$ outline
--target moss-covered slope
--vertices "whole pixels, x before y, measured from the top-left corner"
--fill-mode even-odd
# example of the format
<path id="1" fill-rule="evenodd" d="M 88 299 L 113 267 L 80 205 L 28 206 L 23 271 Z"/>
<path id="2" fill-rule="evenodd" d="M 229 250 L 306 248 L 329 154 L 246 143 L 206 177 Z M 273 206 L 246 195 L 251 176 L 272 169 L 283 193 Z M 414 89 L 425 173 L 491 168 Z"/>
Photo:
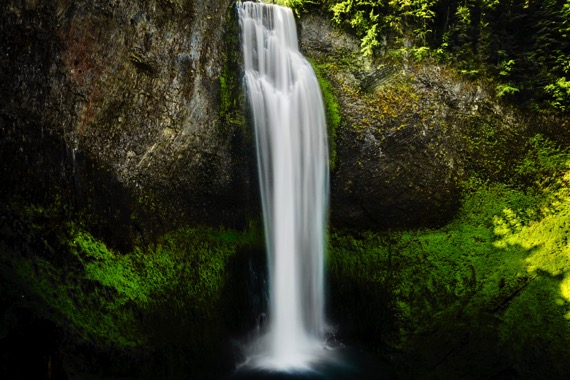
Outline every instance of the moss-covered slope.
<path id="1" fill-rule="evenodd" d="M 530 140 L 527 155 L 511 170 L 512 176 L 508 183 L 472 180 L 463 197 L 458 215 L 450 224 L 438 229 L 425 229 L 378 233 L 336 231 L 332 233 L 330 248 L 330 272 L 335 316 L 353 329 L 351 333 L 393 362 L 403 378 L 457 378 L 468 379 L 491 378 L 564 378 L 570 369 L 567 358 L 570 354 L 570 252 L 568 242 L 570 227 L 570 152 L 558 148 L 550 141 L 539 135 Z"/>
<path id="2" fill-rule="evenodd" d="M 0 373 L 6 379 L 49 375 L 49 365 L 30 353 L 27 345 L 56 344 L 42 354 L 62 376 L 84 377 L 98 374 L 102 378 L 121 375 L 130 378 L 184 378 L 209 374 L 219 378 L 232 369 L 234 359 L 229 344 L 229 336 L 253 329 L 252 324 L 262 305 L 254 305 L 249 293 L 263 294 L 247 276 L 257 253 L 261 253 L 259 229 L 254 226 L 243 232 L 207 227 L 181 227 L 158 238 L 156 242 L 123 252 L 110 248 L 79 225 L 60 218 L 59 204 L 54 204 L 52 208 L 28 207 L 6 213 L 0 221 L 3 239 L 0 243 L 0 303 L 3 317 L 0 324 L 0 343 L 7 344 L 34 325 L 21 315 L 28 315 L 31 321 L 50 321 L 49 330 L 65 338 L 58 342 L 43 342 L 40 334 L 16 341 L 2 357 Z"/>

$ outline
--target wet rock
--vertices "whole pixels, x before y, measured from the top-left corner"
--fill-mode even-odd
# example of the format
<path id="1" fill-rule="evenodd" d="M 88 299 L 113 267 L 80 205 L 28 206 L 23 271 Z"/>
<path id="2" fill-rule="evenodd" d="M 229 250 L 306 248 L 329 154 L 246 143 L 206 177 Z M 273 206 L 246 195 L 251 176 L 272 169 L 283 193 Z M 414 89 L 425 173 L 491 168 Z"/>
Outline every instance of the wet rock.
<path id="1" fill-rule="evenodd" d="M 98 213 L 92 206 L 102 200 L 118 197 L 106 187 L 94 185 L 109 179 L 115 183 L 114 190 L 125 194 L 122 198 L 135 205 L 145 199 L 163 214 L 157 224 L 170 225 L 175 222 L 170 216 L 174 211 L 181 222 L 239 225 L 245 223 L 244 204 L 249 204 L 251 196 L 249 173 L 251 162 L 249 134 L 243 124 L 229 123 L 220 116 L 220 79 L 226 60 L 227 40 L 239 42 L 229 34 L 227 26 L 235 22 L 229 0 L 209 1 L 170 0 L 136 1 L 61 1 L 54 2 L 8 1 L 0 6 L 0 35 L 3 42 L 0 48 L 0 128 L 2 135 L 2 159 L 3 193 L 24 194 L 31 188 L 39 185 L 44 193 L 65 192 L 74 183 L 78 186 L 68 194 L 72 201 L 88 208 L 88 213 Z M 85 174 L 86 165 L 91 172 L 104 172 L 104 176 Z"/>
<path id="2" fill-rule="evenodd" d="M 462 190 L 462 182 L 471 170 L 488 171 L 490 175 L 505 175 L 504 151 L 512 152 L 513 159 L 522 153 L 516 142 L 527 125 L 520 114 L 500 105 L 484 85 L 464 80 L 445 67 L 433 64 L 425 65 L 397 64 L 386 58 L 364 59 L 359 51 L 359 40 L 336 29 L 327 20 L 315 15 L 302 18 L 301 45 L 332 85 L 332 91 L 338 100 L 342 121 L 336 133 L 336 166 L 331 179 L 331 220 L 334 226 L 358 228 L 396 228 L 438 226 L 450 221 L 459 206 Z M 322 39 L 316 38 L 318 30 Z M 501 149 L 501 155 L 496 154 L 497 149 Z"/>

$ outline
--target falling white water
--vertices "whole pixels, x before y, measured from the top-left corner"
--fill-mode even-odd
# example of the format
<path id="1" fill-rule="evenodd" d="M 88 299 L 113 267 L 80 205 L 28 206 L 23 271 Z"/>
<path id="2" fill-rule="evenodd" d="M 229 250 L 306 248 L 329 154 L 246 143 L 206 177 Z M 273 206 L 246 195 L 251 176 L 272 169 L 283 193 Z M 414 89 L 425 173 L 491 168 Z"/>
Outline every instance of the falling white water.
<path id="1" fill-rule="evenodd" d="M 269 329 L 265 351 L 261 356 L 262 365 L 280 369 L 304 368 L 321 353 L 325 325 L 324 316 L 324 246 L 328 199 L 328 153 L 324 107 L 318 81 L 311 66 L 299 51 L 295 22 L 291 9 L 269 4 L 245 2 L 237 4 L 241 28 L 241 37 L 244 58 L 246 90 L 255 125 L 259 174 L 267 244 L 270 281 L 270 300 Z"/>

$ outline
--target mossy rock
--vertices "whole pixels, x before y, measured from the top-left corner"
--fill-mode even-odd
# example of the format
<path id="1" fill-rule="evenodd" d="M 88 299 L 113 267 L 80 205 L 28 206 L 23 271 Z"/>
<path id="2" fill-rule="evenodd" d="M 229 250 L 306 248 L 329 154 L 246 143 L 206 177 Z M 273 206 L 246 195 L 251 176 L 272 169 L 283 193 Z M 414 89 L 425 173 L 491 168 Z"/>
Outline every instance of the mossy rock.
<path id="1" fill-rule="evenodd" d="M 308 15 L 301 18 L 301 45 L 326 83 L 323 92 L 335 101 L 335 120 L 339 120 L 334 131 L 335 165 L 331 178 L 331 221 L 336 227 L 366 229 L 379 229 L 440 226 L 450 221 L 459 208 L 465 180 L 475 173 L 490 178 L 502 180 L 509 176 L 514 161 L 526 152 L 523 142 L 530 123 L 522 113 L 500 104 L 484 83 L 469 81 L 457 75 L 449 68 L 431 63 L 415 65 L 405 64 L 388 57 L 375 59 L 361 56 L 357 39 L 338 29 L 321 16 Z"/>
<path id="2" fill-rule="evenodd" d="M 331 235 L 330 260 L 332 303 L 341 326 L 346 325 L 354 339 L 364 342 L 393 364 L 402 378 L 458 378 L 467 379 L 490 378 L 539 378 L 544 375 L 550 378 L 563 379 L 570 371 L 570 366 L 564 358 L 570 354 L 570 264 L 567 237 L 570 230 L 570 153 L 539 135 L 527 141 L 528 152 L 518 162 L 508 183 L 472 180 L 462 200 L 462 205 L 452 222 L 440 228 L 409 230 L 394 232 L 351 232 L 337 230 Z"/>

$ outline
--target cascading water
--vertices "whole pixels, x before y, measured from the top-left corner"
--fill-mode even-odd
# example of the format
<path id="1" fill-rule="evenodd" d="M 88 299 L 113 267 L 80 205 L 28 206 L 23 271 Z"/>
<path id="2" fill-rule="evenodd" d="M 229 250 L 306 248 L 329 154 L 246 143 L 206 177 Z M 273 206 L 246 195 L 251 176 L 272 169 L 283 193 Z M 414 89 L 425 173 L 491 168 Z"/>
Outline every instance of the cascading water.
<path id="1" fill-rule="evenodd" d="M 322 352 L 325 326 L 324 309 L 324 248 L 328 201 L 328 153 L 324 107 L 318 82 L 312 67 L 299 51 L 295 22 L 291 9 L 271 4 L 246 2 L 237 4 L 241 29 L 247 95 L 255 126 L 259 172 L 268 256 L 270 283 L 270 301 L 269 330 L 264 339 L 266 346 L 258 358 L 259 365 L 279 369 L 304 368 Z"/>

